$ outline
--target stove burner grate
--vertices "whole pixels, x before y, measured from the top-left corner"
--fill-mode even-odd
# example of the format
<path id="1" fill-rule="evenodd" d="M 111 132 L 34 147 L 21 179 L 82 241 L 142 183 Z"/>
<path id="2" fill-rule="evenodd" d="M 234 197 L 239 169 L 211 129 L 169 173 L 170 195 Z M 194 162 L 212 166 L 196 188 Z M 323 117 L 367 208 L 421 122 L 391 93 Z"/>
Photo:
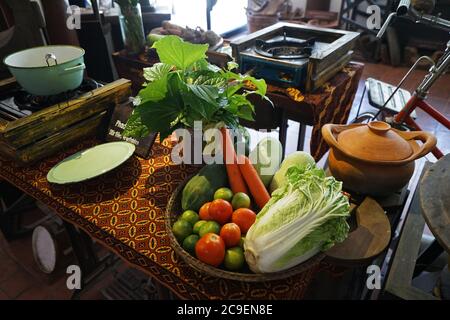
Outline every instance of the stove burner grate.
<path id="1" fill-rule="evenodd" d="M 18 91 L 14 94 L 14 102 L 17 107 L 21 110 L 28 110 L 34 112 L 53 105 L 68 101 L 72 99 L 76 98 L 85 93 L 96 89 L 102 85 L 94 80 L 90 79 L 84 79 L 81 85 L 77 89 L 55 95 L 49 96 L 39 96 L 33 95 L 27 92 L 22 89 Z"/>
<path id="2" fill-rule="evenodd" d="M 284 39 L 280 41 L 265 41 L 260 39 L 256 40 L 254 48 L 256 53 L 269 58 L 278 59 L 301 59 L 308 58 L 312 53 L 316 39 L 312 38 L 303 41 L 289 40 L 286 38 L 286 34 L 284 34 Z"/>

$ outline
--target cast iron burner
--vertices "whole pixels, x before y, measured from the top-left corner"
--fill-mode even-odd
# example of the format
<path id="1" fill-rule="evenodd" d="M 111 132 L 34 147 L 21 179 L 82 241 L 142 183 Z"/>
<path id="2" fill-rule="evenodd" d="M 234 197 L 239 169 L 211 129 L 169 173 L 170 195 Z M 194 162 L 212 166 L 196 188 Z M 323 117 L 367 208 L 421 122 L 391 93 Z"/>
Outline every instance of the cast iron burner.
<path id="1" fill-rule="evenodd" d="M 48 96 L 39 96 L 33 95 L 21 89 L 14 94 L 14 102 L 20 110 L 24 110 L 37 111 L 50 106 L 76 98 L 85 93 L 101 87 L 102 85 L 94 80 L 90 79 L 84 79 L 81 85 L 76 89 L 66 92 L 61 93 L 56 95 Z"/>
<path id="2" fill-rule="evenodd" d="M 316 39 L 312 38 L 303 41 L 299 40 L 287 40 L 285 32 L 284 34 L 284 39 L 280 41 L 272 41 L 256 40 L 254 49 L 256 53 L 269 58 L 280 59 L 302 59 L 307 58 L 311 55 Z"/>

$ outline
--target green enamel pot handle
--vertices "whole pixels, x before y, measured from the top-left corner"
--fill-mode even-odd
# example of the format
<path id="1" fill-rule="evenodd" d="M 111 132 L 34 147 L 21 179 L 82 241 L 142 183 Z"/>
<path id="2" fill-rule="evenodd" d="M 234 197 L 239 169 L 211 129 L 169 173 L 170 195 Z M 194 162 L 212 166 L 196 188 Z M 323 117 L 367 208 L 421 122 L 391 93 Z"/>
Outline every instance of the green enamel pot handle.
<path id="1" fill-rule="evenodd" d="M 81 63 L 75 66 L 66 68 L 61 71 L 63 72 L 60 72 L 60 76 L 61 75 L 78 71 L 86 69 L 86 67 L 84 63 Z"/>

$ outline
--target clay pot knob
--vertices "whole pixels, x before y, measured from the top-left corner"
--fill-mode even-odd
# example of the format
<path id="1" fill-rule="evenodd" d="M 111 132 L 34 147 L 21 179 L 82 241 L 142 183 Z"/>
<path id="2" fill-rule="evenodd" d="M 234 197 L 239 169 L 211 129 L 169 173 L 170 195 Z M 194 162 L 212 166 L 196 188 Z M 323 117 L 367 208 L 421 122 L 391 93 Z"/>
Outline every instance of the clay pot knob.
<path id="1" fill-rule="evenodd" d="M 382 134 L 390 130 L 391 128 L 391 127 L 388 123 L 380 121 L 369 122 L 368 125 L 369 129 L 374 133 L 378 134 Z"/>

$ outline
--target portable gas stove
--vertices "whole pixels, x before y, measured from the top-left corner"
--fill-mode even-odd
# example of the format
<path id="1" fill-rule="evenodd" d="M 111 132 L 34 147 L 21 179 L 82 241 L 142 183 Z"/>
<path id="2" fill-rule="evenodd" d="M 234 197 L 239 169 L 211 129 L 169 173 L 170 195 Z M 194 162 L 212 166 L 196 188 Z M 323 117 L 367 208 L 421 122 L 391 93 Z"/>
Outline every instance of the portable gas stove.
<path id="1" fill-rule="evenodd" d="M 337 73 L 349 62 L 352 54 L 351 50 L 360 33 L 286 23 L 279 23 L 258 31 L 231 43 L 234 58 L 238 61 L 242 73 L 249 73 L 257 77 L 262 78 L 277 85 L 298 87 L 304 90 L 311 91 L 318 87 Z"/>
<path id="2" fill-rule="evenodd" d="M 116 106 L 128 100 L 131 94 L 131 84 L 129 80 L 122 79 L 103 85 L 91 79 L 84 79 L 80 87 L 72 91 L 63 93 L 53 96 L 34 96 L 23 90 L 15 80 L 12 78 L 0 81 L 0 156 L 4 156 L 23 164 L 36 161 L 52 154 L 88 136 L 93 136 L 100 131 L 106 125 L 109 113 Z"/>
<path id="3" fill-rule="evenodd" d="M 36 96 L 29 93 L 19 87 L 16 87 L 0 94 L 0 118 L 9 121 L 25 117 L 35 112 L 50 106 L 66 102 L 79 97 L 86 93 L 87 93 L 104 85 L 92 79 L 86 78 L 77 89 L 51 96 Z"/>

